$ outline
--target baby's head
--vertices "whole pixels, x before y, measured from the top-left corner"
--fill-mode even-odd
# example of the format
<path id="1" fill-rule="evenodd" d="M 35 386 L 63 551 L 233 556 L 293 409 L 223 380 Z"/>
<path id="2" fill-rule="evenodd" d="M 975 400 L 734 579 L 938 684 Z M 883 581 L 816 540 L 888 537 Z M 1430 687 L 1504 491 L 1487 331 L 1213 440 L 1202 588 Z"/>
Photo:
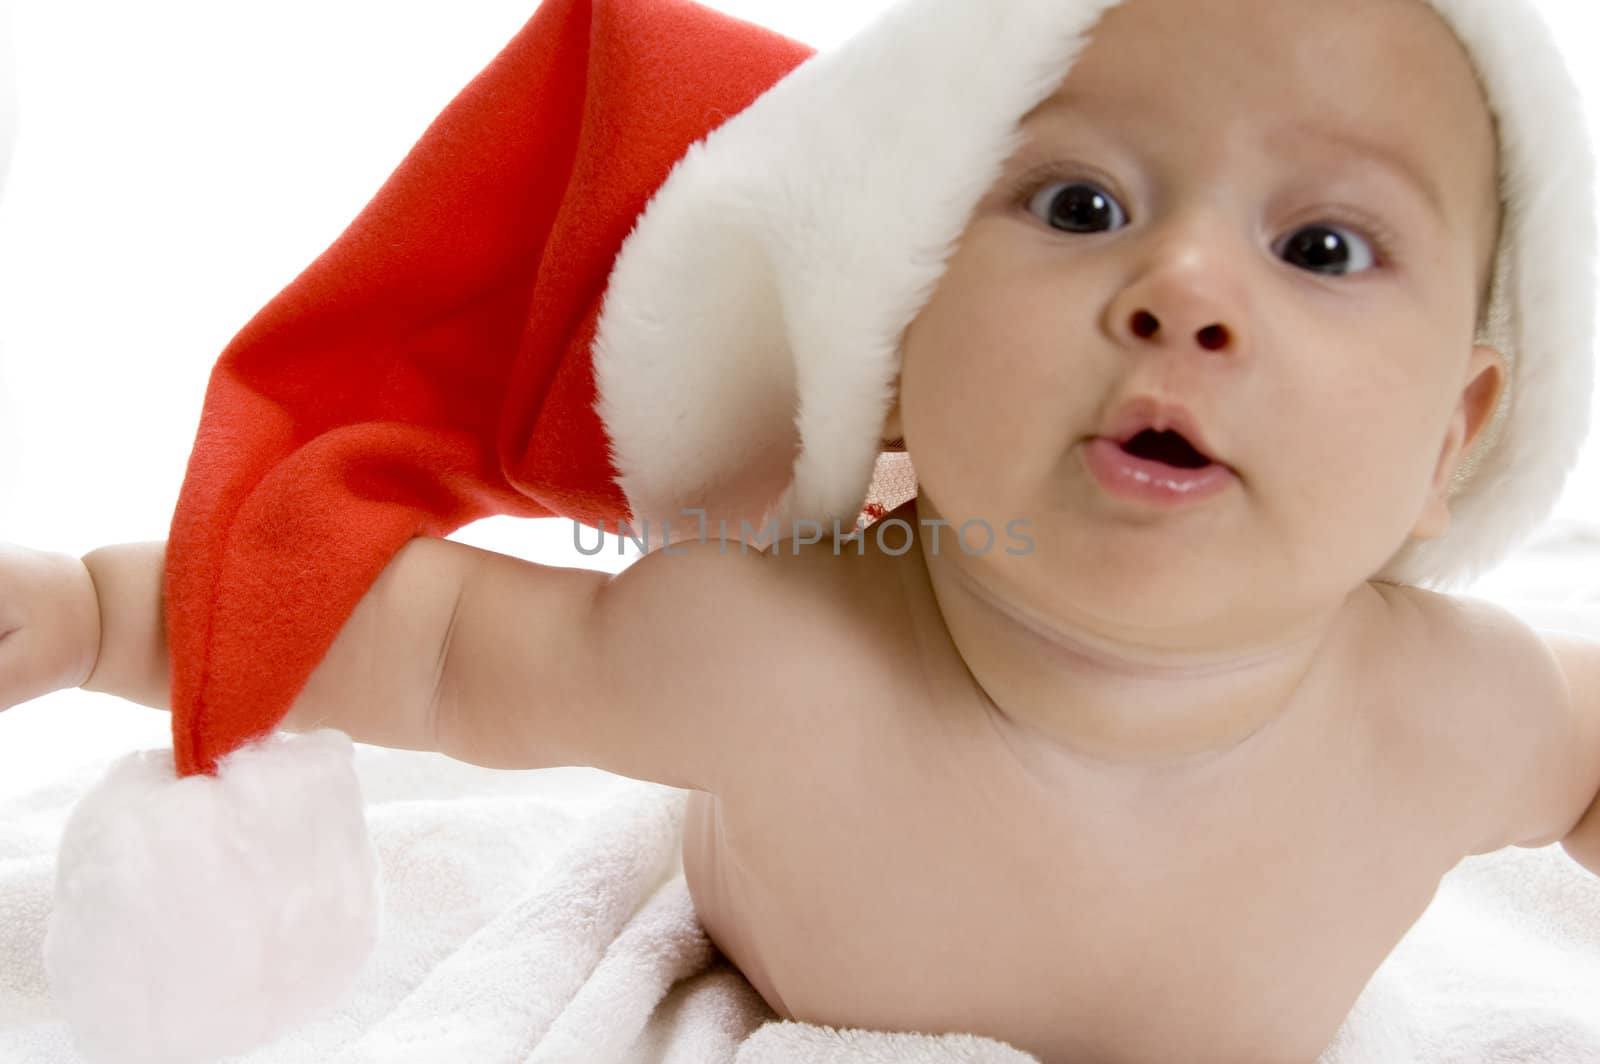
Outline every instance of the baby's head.
<path id="1" fill-rule="evenodd" d="M 1340 599 L 1369 579 L 1450 586 L 1496 563 L 1546 516 L 1578 454 L 1592 391 L 1595 220 L 1592 152 L 1573 80 L 1533 0 L 1086 0 L 901 0 L 852 40 L 805 63 L 689 152 L 656 194 L 612 272 L 594 361 L 601 408 L 633 512 L 669 512 L 685 498 L 781 495 L 770 513 L 781 536 L 799 519 L 855 518 L 882 440 L 902 437 L 916 470 L 923 517 L 1031 523 L 1032 551 L 961 553 L 1010 583 L 1160 616 L 1209 615 L 1238 603 L 1293 612 Z M 1181 509 L 1144 510 L 1103 493 L 1083 462 L 1092 445 L 1143 400 L 1154 419 L 1173 404 L 1192 415 L 1199 444 L 1234 471 L 1225 491 Z"/>
<path id="2" fill-rule="evenodd" d="M 1000 552 L 967 561 L 1003 569 L 1017 586 L 1049 586 L 1064 596 L 1126 614 L 1203 615 L 1248 602 L 1296 610 L 1339 599 L 1377 573 L 1406 542 L 1446 534 L 1453 475 L 1492 421 L 1510 373 L 1501 351 L 1478 341 L 1492 279 L 1500 215 L 1496 129 L 1472 63 L 1452 29 L 1422 0 L 1360 0 L 1334 5 L 1263 0 L 1128 0 L 1107 12 L 1059 90 L 1021 121 L 1022 143 L 974 214 L 936 290 L 906 333 L 899 397 L 888 431 L 906 439 L 926 516 L 1030 521 L 1038 549 L 1023 557 Z M 1121 416 L 1141 404 L 1185 407 L 1193 421 L 1188 440 L 1233 471 L 1222 490 L 1172 508 L 1112 496 L 1090 471 L 1092 440 L 1129 435 Z"/>

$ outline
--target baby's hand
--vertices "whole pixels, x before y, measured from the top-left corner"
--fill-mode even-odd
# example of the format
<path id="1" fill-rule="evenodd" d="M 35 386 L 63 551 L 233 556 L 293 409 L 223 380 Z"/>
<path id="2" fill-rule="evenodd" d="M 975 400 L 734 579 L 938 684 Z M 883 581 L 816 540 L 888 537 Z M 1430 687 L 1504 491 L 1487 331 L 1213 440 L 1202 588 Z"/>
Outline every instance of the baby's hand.
<path id="1" fill-rule="evenodd" d="M 80 686 L 87 681 L 97 664 L 100 636 L 99 604 L 95 586 L 83 561 L 69 554 L 44 552 L 0 542 L 0 711 L 58 690 Z"/>

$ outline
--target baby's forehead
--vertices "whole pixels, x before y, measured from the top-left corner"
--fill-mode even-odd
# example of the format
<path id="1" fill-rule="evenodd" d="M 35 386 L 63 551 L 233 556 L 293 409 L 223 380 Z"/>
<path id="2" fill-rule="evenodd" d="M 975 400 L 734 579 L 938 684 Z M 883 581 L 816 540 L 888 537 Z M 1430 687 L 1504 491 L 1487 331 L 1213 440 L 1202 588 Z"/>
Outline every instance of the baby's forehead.
<path id="1" fill-rule="evenodd" d="M 1443 115 L 1488 121 L 1487 102 L 1468 52 L 1442 17 L 1425 0 L 1342 0 L 1338 5 L 1294 0 L 1120 0 L 1090 29 L 1087 44 L 1055 94 L 1041 106 L 1064 100 L 1088 108 L 1110 108 L 1130 112 L 1168 111 L 1188 100 L 1256 105 L 1216 117 L 1238 120 L 1260 115 L 1336 118 L 1348 126 L 1394 131 L 1439 130 L 1435 120 Z M 1458 141 L 1461 129 L 1445 128 L 1439 140 Z"/>

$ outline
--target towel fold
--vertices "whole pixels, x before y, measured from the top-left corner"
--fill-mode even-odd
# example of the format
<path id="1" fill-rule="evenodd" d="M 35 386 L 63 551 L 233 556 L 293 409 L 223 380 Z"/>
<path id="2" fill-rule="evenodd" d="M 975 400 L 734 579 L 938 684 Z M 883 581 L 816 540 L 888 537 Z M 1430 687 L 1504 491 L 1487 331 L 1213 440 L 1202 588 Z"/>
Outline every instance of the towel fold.
<path id="1" fill-rule="evenodd" d="M 697 921 L 682 872 L 680 847 L 688 792 L 580 768 L 492 773 L 427 754 L 359 747 L 357 764 L 385 877 L 386 923 L 375 957 L 347 998 L 334 1011 L 272 1045 L 235 1060 L 240 1064 L 397 1064 L 454 1060 L 490 1064 L 1037 1064 L 1034 1057 L 989 1038 L 843 1030 L 780 1020 L 710 941 Z M 1374 977 L 1320 1064 L 1600 1062 L 1600 882 L 1551 846 L 1470 858 L 1446 877 L 1432 906 Z M 105 766 L 92 765 L 0 804 L 0 1060 L 10 1064 L 77 1064 L 78 1058 L 48 996 L 40 954 L 59 832 L 69 808 Z"/>

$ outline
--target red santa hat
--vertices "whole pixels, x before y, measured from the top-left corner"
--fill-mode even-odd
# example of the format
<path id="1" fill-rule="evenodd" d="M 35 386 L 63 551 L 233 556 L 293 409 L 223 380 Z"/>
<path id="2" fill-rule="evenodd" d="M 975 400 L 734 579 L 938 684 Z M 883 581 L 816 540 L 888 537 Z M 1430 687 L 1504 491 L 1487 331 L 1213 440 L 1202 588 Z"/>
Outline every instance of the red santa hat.
<path id="1" fill-rule="evenodd" d="M 357 974 L 378 932 L 379 890 L 346 737 L 329 731 L 290 738 L 272 733 L 368 587 L 403 544 L 497 514 L 633 523 L 659 545 L 661 522 L 692 508 L 788 533 L 803 521 L 852 528 L 867 496 L 898 374 L 900 336 L 933 291 L 971 213 L 1019 144 L 1018 120 L 1057 89 L 1112 0 L 903 0 L 855 38 L 826 54 L 683 0 L 545 0 L 525 28 L 445 110 L 350 229 L 238 334 L 216 365 L 168 541 L 165 595 L 172 673 L 173 750 L 121 761 L 71 817 L 45 951 L 52 986 L 91 1060 L 193 1062 L 250 1049 L 328 1005 Z M 1506 219 L 1486 340 L 1505 352 L 1513 369 L 1503 408 L 1455 488 L 1451 533 L 1401 553 L 1386 575 L 1410 583 L 1450 583 L 1492 565 L 1546 516 L 1576 458 L 1592 394 L 1595 220 L 1592 160 L 1576 91 L 1549 31 L 1525 0 L 1432 0 L 1475 59 L 1499 126 Z"/>

